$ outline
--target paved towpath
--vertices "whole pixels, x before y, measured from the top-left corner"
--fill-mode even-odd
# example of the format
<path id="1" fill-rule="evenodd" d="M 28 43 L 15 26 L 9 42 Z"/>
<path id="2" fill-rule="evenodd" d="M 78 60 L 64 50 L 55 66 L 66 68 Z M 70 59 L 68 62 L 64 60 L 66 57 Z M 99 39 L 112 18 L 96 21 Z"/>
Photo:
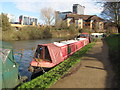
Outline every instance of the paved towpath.
<path id="1" fill-rule="evenodd" d="M 114 73 L 112 70 L 112 67 L 108 59 L 108 48 L 105 42 L 100 40 L 101 41 L 96 42 L 96 44 L 92 49 L 88 51 L 84 57 L 82 57 L 81 62 L 77 64 L 74 68 L 72 68 L 70 74 L 67 75 L 61 79 L 56 83 L 52 86 L 50 87 L 53 88 L 110 88 L 115 86 L 112 85 L 114 85 L 113 81 Z"/>

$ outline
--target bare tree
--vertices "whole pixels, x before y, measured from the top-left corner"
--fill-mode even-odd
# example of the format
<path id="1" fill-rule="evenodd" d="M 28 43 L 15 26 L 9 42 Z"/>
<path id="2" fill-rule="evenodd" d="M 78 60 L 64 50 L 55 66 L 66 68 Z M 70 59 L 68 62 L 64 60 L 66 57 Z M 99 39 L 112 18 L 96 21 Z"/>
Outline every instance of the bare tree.
<path id="1" fill-rule="evenodd" d="M 55 26 L 57 29 L 61 27 L 62 20 L 59 16 L 58 11 L 55 11 Z"/>
<path id="2" fill-rule="evenodd" d="M 66 21 L 61 19 L 60 17 L 59 19 L 57 19 L 55 23 L 55 27 L 58 29 L 64 29 L 68 28 Z"/>
<path id="3" fill-rule="evenodd" d="M 62 19 L 59 15 L 59 11 L 56 11 L 55 14 L 55 27 L 58 29 L 67 29 L 68 28 L 67 23 L 66 21 Z"/>
<path id="4" fill-rule="evenodd" d="M 103 17 L 109 20 L 113 23 L 116 28 L 117 26 L 118 32 L 119 34 L 120 32 L 120 1 L 118 0 L 114 0 L 114 2 L 104 2 L 103 4 L 103 8 L 104 8 L 101 14 L 103 16 L 105 16 Z M 107 0 L 103 0 L 105 1 Z"/>
<path id="5" fill-rule="evenodd" d="M 41 10 L 41 16 L 42 20 L 46 23 L 45 24 L 49 26 L 53 24 L 54 18 L 54 10 L 51 8 L 44 8 L 42 9 Z"/>

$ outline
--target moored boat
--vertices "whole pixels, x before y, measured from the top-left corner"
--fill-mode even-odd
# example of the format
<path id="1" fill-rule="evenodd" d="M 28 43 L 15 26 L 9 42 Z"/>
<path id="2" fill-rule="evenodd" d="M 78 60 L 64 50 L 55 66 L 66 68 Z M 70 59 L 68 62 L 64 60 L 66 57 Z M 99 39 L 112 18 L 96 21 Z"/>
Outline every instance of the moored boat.
<path id="1" fill-rule="evenodd" d="M 47 44 L 40 44 L 38 45 L 34 54 L 33 60 L 31 61 L 30 66 L 28 70 L 32 72 L 36 72 L 34 71 L 38 69 L 38 68 L 44 71 L 46 69 L 51 68 L 57 65 L 63 61 L 71 55 L 82 48 L 83 47 L 89 43 L 89 38 L 85 37 L 84 38 L 82 37 L 83 38 L 78 38 L 74 40 L 73 38 L 73 40 L 69 40 L 57 42 L 55 42 Z"/>

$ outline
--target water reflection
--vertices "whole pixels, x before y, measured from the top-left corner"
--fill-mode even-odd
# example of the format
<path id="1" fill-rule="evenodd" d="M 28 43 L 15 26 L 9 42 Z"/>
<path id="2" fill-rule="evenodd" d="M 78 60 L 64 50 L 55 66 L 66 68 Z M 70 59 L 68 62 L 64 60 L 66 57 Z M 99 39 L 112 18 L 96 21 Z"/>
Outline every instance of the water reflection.
<path id="1" fill-rule="evenodd" d="M 32 60 L 33 55 L 35 51 L 35 49 L 39 43 L 40 44 L 53 43 L 55 41 L 59 41 L 63 39 L 61 38 L 54 38 L 50 39 L 46 39 L 38 40 L 34 40 L 20 41 L 14 41 L 10 42 L 13 46 L 15 56 L 14 54 L 14 57 L 16 61 L 19 65 L 18 71 L 19 69 L 19 74 L 22 76 L 26 76 L 30 79 L 29 80 L 31 79 L 31 75 L 32 73 L 28 71 L 28 66 L 29 68 L 30 63 Z M 22 53 L 22 57 L 21 55 Z M 21 57 L 21 61 L 20 59 Z"/>

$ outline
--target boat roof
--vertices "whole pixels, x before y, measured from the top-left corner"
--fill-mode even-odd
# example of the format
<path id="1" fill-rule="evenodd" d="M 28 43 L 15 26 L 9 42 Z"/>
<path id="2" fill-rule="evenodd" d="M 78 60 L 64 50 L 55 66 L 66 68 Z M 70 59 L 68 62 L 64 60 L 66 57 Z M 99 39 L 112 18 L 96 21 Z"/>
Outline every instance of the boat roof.
<path id="1" fill-rule="evenodd" d="M 91 35 L 103 35 L 103 33 L 91 33 Z"/>
<path id="2" fill-rule="evenodd" d="M 62 46 L 66 45 L 80 41 L 87 39 L 85 38 L 77 38 L 77 40 L 72 39 L 72 40 L 61 41 L 59 42 L 55 42 L 47 44 L 38 44 L 44 46 L 48 46 L 52 44 L 56 45 L 57 46 Z"/>
<path id="3" fill-rule="evenodd" d="M 85 38 L 76 38 L 79 40 L 73 40 L 61 41 L 60 43 L 58 42 L 52 42 L 57 46 L 62 46 L 73 43 L 87 39 Z"/>
<path id="4" fill-rule="evenodd" d="M 87 39 L 85 38 L 76 38 L 80 41 Z"/>
<path id="5" fill-rule="evenodd" d="M 80 33 L 83 34 L 90 34 L 88 33 Z"/>

